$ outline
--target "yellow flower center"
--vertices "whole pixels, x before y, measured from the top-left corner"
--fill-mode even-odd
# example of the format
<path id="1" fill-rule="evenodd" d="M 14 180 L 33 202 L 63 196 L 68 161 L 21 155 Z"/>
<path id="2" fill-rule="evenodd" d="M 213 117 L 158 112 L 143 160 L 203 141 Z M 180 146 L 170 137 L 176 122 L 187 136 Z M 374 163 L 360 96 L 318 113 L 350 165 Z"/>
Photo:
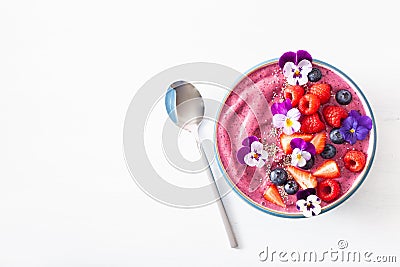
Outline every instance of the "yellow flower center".
<path id="1" fill-rule="evenodd" d="M 296 155 L 298 156 L 296 156 L 298 160 L 300 160 L 302 156 L 300 153 L 298 154 Z"/>
<path id="2" fill-rule="evenodd" d="M 258 159 L 259 157 L 260 156 L 256 153 L 254 153 L 253 158 Z"/>
<path id="3" fill-rule="evenodd" d="M 350 132 L 350 133 L 354 133 L 355 131 L 355 129 L 351 129 Z"/>
<path id="4" fill-rule="evenodd" d="M 295 76 L 299 76 L 300 75 L 300 71 L 298 70 L 297 69 L 294 73 Z"/>
<path id="5" fill-rule="evenodd" d="M 292 127 L 293 123 L 288 117 L 285 122 L 287 127 Z"/>

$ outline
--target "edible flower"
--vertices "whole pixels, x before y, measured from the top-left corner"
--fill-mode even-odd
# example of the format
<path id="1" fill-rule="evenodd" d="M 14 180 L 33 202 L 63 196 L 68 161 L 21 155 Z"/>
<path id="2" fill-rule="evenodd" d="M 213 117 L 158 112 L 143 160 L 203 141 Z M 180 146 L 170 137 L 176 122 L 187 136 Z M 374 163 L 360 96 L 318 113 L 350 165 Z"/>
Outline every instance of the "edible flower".
<path id="1" fill-rule="evenodd" d="M 307 189 L 298 191 L 297 194 L 297 199 L 296 206 L 297 210 L 301 211 L 305 217 L 310 217 L 315 216 L 321 213 L 321 205 L 320 207 L 321 199 L 317 196 L 316 195 L 316 190 L 313 188 L 309 188 Z"/>
<path id="2" fill-rule="evenodd" d="M 246 164 L 249 166 L 255 166 L 259 168 L 260 168 L 265 165 L 265 161 L 266 161 L 268 157 L 268 153 L 263 148 L 263 144 L 258 141 L 259 139 L 255 136 L 250 136 L 246 138 L 242 141 L 242 143 L 243 147 L 240 148 L 237 153 L 237 158 L 240 164 Z"/>
<path id="3" fill-rule="evenodd" d="M 280 103 L 274 103 L 271 108 L 271 111 L 273 115 L 273 123 L 274 127 L 279 128 L 283 128 L 283 132 L 288 135 L 290 135 L 300 130 L 301 125 L 298 121 L 301 115 L 297 108 L 292 108 L 291 99 L 287 99 Z"/>
<path id="4" fill-rule="evenodd" d="M 292 154 L 291 155 L 291 165 L 299 167 L 302 167 L 306 165 L 307 161 L 311 159 L 312 155 L 316 155 L 316 150 L 314 145 L 312 143 L 308 142 L 307 142 L 301 138 L 295 138 L 291 140 L 290 144 L 293 150 Z"/>
<path id="5" fill-rule="evenodd" d="M 308 81 L 308 74 L 312 69 L 312 57 L 307 51 L 303 50 L 299 50 L 296 52 L 287 52 L 282 55 L 279 60 L 279 67 L 283 70 L 283 74 L 287 79 L 288 84 L 293 85 L 305 85 Z"/>
<path id="6" fill-rule="evenodd" d="M 348 117 L 343 121 L 342 126 L 340 129 L 340 132 L 344 139 L 351 144 L 355 144 L 357 140 L 364 140 L 372 128 L 372 121 L 370 117 L 366 116 L 362 116 L 359 112 L 355 110 L 351 110 Z"/>

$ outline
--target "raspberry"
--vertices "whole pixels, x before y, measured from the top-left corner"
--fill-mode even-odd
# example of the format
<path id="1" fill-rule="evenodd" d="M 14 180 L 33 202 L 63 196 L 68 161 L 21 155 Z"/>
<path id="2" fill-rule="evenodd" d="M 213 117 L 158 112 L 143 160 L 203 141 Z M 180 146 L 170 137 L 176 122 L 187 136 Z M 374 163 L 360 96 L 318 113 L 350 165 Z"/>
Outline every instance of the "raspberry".
<path id="1" fill-rule="evenodd" d="M 320 106 L 320 101 L 318 97 L 312 94 L 306 94 L 300 99 L 299 103 L 299 107 L 298 107 L 301 113 L 305 115 L 311 115 L 317 112 Z"/>
<path id="2" fill-rule="evenodd" d="M 339 195 L 341 191 L 340 186 L 340 184 L 335 180 L 331 179 L 327 179 L 318 183 L 317 190 L 317 196 L 321 198 L 322 200 L 326 202 L 330 202 L 336 199 Z"/>
<path id="3" fill-rule="evenodd" d="M 349 150 L 345 155 L 343 159 L 344 163 L 346 168 L 353 172 L 358 172 L 362 170 L 365 166 L 366 162 L 366 156 L 363 152 L 355 150 Z"/>

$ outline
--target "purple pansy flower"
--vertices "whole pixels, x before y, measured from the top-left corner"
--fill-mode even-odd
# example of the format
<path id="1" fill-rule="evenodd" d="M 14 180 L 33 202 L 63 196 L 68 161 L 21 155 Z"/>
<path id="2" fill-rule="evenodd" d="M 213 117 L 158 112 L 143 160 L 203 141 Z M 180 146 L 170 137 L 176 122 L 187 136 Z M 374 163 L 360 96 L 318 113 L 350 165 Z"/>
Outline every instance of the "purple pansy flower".
<path id="1" fill-rule="evenodd" d="M 308 142 L 307 142 L 301 138 L 295 138 L 291 140 L 290 144 L 293 151 L 291 155 L 291 163 L 293 166 L 302 167 L 306 165 L 307 161 L 311 159 L 312 155 L 316 155 L 316 150 L 314 145 L 312 143 Z"/>
<path id="2" fill-rule="evenodd" d="M 321 205 L 320 207 L 321 200 L 320 198 L 316 196 L 316 190 L 313 188 L 309 188 L 304 190 L 299 190 L 296 195 L 298 200 L 296 203 L 296 206 L 297 210 L 301 211 L 305 217 L 310 217 L 318 215 L 321 211 Z"/>
<path id="3" fill-rule="evenodd" d="M 258 141 L 259 139 L 255 136 L 250 136 L 246 138 L 242 141 L 242 144 L 244 146 L 240 148 L 237 153 L 237 158 L 240 164 L 246 164 L 249 166 L 255 166 L 259 168 L 261 168 L 265 163 L 268 157 L 268 155 L 267 151 L 263 150 L 263 144 Z"/>
<path id="4" fill-rule="evenodd" d="M 291 99 L 287 99 L 280 103 L 274 103 L 271 107 L 271 111 L 273 115 L 273 123 L 274 127 L 279 128 L 283 128 L 283 132 L 288 135 L 290 135 L 300 130 L 301 125 L 298 121 L 301 115 L 297 108 L 292 108 Z"/>
<path id="5" fill-rule="evenodd" d="M 344 139 L 351 144 L 355 144 L 357 140 L 364 140 L 372 128 L 372 121 L 370 117 L 366 116 L 362 116 L 359 112 L 355 110 L 351 110 L 348 117 L 343 121 L 342 126 L 340 129 L 340 132 Z"/>
<path id="6" fill-rule="evenodd" d="M 312 69 L 312 57 L 307 51 L 303 50 L 299 50 L 296 52 L 287 52 L 282 55 L 279 60 L 279 67 L 283 70 L 283 74 L 287 79 L 288 84 L 293 85 L 305 85 L 308 81 L 308 74 Z"/>

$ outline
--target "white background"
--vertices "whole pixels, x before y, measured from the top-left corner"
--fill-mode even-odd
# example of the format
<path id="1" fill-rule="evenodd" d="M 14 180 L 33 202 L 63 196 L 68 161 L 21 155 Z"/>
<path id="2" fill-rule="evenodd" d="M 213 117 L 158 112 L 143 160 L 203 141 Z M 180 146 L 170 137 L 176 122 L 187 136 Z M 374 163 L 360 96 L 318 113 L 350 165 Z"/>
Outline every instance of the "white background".
<path id="1" fill-rule="evenodd" d="M 395 255 L 399 252 L 400 232 L 399 141 L 400 121 L 399 102 L 400 44 L 398 30 L 400 19 L 396 1 L 240 1 L 194 1 L 162 1 L 0 1 L 0 266 L 244 266 L 273 265 L 258 260 L 258 254 L 263 248 L 311 250 L 335 248 L 338 239 L 346 239 L 353 250 L 370 250 L 383 255 Z M 313 220 L 288 220 L 266 215 L 249 206 L 232 193 L 225 202 L 240 244 L 240 249 L 230 249 L 216 206 L 187 210 L 167 207 L 151 199 L 139 189 L 130 176 L 125 165 L 122 146 L 122 134 L 125 112 L 136 90 L 154 75 L 170 67 L 187 62 L 204 61 L 219 63 L 244 71 L 264 60 L 277 57 L 286 50 L 307 49 L 314 57 L 330 63 L 341 69 L 356 81 L 368 98 L 376 115 L 379 141 L 376 160 L 368 178 L 359 191 L 342 206 Z"/>

